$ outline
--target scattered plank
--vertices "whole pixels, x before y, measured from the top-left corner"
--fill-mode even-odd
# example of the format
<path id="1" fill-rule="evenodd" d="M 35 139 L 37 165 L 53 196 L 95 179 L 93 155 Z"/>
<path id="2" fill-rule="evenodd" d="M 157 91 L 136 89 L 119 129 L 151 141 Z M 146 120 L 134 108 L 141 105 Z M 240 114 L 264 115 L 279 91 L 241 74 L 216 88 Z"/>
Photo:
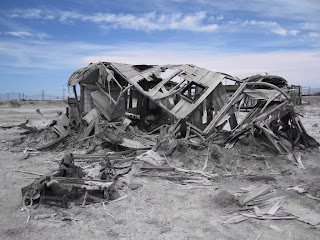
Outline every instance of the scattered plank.
<path id="1" fill-rule="evenodd" d="M 280 200 L 276 203 L 276 204 L 272 206 L 268 212 L 266 214 L 270 215 L 274 215 L 278 210 L 285 202 L 287 200 L 282 199 Z"/>
<path id="2" fill-rule="evenodd" d="M 95 121 L 91 121 L 91 122 L 87 128 L 85 130 L 78 140 L 79 141 L 80 141 L 85 138 L 87 138 L 92 131 L 95 125 L 95 122 L 97 121 L 93 120 Z"/>
<path id="3" fill-rule="evenodd" d="M 97 109 L 95 108 L 92 109 L 92 110 L 83 117 L 83 121 L 84 120 L 89 124 L 96 119 L 97 119 L 99 114 L 98 113 Z"/>
<path id="4" fill-rule="evenodd" d="M 149 170 L 153 171 L 151 170 L 166 171 L 175 171 L 175 168 L 173 167 L 152 167 L 154 166 L 150 167 L 148 165 L 148 167 L 146 166 L 144 167 L 140 167 L 141 170 Z"/>
<path id="5" fill-rule="evenodd" d="M 61 137 L 41 146 L 38 148 L 36 149 L 39 150 L 49 149 L 57 145 L 65 140 L 70 136 L 72 135 L 69 132 L 68 135 Z"/>
<path id="6" fill-rule="evenodd" d="M 265 194 L 271 190 L 273 188 L 269 185 L 264 184 L 259 187 L 240 197 L 239 202 L 240 205 L 243 206 L 249 202 Z"/>
<path id="7" fill-rule="evenodd" d="M 315 207 L 311 207 L 304 204 L 300 202 L 289 201 L 285 204 L 283 205 L 283 209 L 287 212 L 297 217 L 298 221 L 304 222 L 309 224 L 315 226 L 320 224 L 320 214 L 319 210 Z"/>
<path id="8" fill-rule="evenodd" d="M 250 218 L 240 215 L 237 216 L 233 217 L 229 219 L 228 220 L 223 222 L 223 224 L 228 224 L 239 223 L 244 221 Z"/>
<path id="9" fill-rule="evenodd" d="M 293 216 L 276 217 L 274 216 L 265 216 L 259 217 L 255 215 L 243 213 L 240 215 L 244 215 L 242 216 L 249 218 L 253 218 L 263 220 L 290 220 L 297 219 L 297 217 Z"/>
<path id="10" fill-rule="evenodd" d="M 258 217 L 262 217 L 262 213 L 260 209 L 256 206 L 254 206 L 254 211 L 256 216 Z"/>
<path id="11" fill-rule="evenodd" d="M 28 174 L 33 175 L 41 176 L 45 176 L 45 174 L 42 174 L 30 172 L 21 170 L 17 170 L 13 172 L 19 172 Z"/>

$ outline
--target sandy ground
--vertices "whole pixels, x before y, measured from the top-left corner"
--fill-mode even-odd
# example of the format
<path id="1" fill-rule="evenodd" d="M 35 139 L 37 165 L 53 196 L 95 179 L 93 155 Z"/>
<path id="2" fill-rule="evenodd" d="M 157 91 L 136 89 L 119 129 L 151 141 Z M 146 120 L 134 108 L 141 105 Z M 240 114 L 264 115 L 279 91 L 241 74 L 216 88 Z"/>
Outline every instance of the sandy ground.
<path id="1" fill-rule="evenodd" d="M 232 201 L 225 203 L 217 200 L 217 194 L 225 190 L 235 195 L 239 195 L 239 189 L 262 184 L 265 181 L 248 179 L 242 176 L 249 174 L 263 175 L 270 174 L 277 180 L 268 182 L 278 192 L 288 197 L 288 201 L 297 209 L 307 207 L 316 213 L 320 214 L 320 202 L 306 197 L 296 192 L 287 190 L 289 186 L 304 186 L 318 182 L 320 176 L 319 149 L 307 150 L 299 150 L 305 169 L 300 168 L 287 160 L 286 156 L 279 156 L 263 152 L 266 157 L 265 161 L 257 160 L 253 155 L 261 154 L 261 150 L 242 146 L 231 149 L 218 149 L 222 156 L 219 163 L 210 160 L 208 168 L 212 173 L 227 171 L 232 175 L 218 177 L 209 181 L 206 185 L 192 183 L 183 185 L 179 182 L 165 180 L 161 178 L 137 177 L 133 180 L 143 185 L 135 190 L 128 189 L 120 193 L 129 195 L 126 199 L 106 205 L 106 209 L 101 205 L 84 207 L 72 206 L 67 209 L 55 207 L 42 206 L 31 211 L 31 220 L 26 223 L 27 213 L 21 211 L 21 188 L 32 182 L 31 176 L 13 171 L 21 170 L 44 174 L 48 174 L 58 168 L 57 160 L 61 159 L 64 153 L 54 151 L 42 152 L 38 155 L 22 160 L 23 143 L 19 145 L 12 144 L 14 140 L 19 138 L 22 131 L 16 128 L 0 129 L 0 239 L 180 239 L 320 239 L 320 232 L 319 225 L 315 226 L 296 220 L 262 220 L 252 219 L 236 224 L 222 224 L 228 219 L 240 213 L 228 213 L 239 208 L 236 203 Z M 35 109 L 40 108 L 44 114 L 53 114 L 58 111 L 64 111 L 65 107 L 64 103 L 37 102 L 33 104 L 26 104 L 20 107 L 0 105 L 0 125 L 8 125 L 23 122 L 27 119 L 39 119 Z M 311 104 L 297 107 L 298 112 L 304 116 L 302 120 L 309 134 L 320 141 L 320 98 L 304 99 Z M 194 158 L 184 156 L 189 161 L 194 161 L 196 166 L 202 166 L 205 156 L 205 151 Z M 51 217 L 43 218 L 52 213 Z"/>

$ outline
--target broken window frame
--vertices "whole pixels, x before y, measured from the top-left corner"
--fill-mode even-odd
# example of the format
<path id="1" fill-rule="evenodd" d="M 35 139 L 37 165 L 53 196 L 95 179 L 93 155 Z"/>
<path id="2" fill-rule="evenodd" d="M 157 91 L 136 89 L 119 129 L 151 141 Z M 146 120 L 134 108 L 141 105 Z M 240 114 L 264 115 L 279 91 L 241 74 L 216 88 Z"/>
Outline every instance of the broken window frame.
<path id="1" fill-rule="evenodd" d="M 190 81 L 181 91 L 179 95 L 183 98 L 193 103 L 197 101 L 206 90 L 208 87 L 202 85 L 193 81 Z M 193 89 L 195 90 L 194 94 L 194 98 L 190 98 L 190 95 L 191 97 L 193 93 L 192 92 L 193 86 L 197 86 Z M 197 93 L 197 88 L 201 88 L 202 89 L 198 92 Z M 183 93 L 187 92 L 188 94 L 188 96 Z M 180 84 L 179 85 L 180 87 Z"/>

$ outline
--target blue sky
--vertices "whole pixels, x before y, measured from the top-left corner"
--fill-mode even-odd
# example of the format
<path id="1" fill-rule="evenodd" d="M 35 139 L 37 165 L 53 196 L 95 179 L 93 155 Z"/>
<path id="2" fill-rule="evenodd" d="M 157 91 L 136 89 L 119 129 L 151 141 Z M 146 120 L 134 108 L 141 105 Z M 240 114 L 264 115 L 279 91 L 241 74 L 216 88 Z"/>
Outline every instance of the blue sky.
<path id="1" fill-rule="evenodd" d="M 121 0 L 53 1 L 29 0 L 22 1 L 2 0 L 0 4 L 0 71 L 1 93 L 10 92 L 24 92 L 28 94 L 38 93 L 43 89 L 48 93 L 62 93 L 68 78 L 75 70 L 91 62 L 111 61 L 135 64 L 140 63 L 150 64 L 191 63 L 208 69 L 227 73 L 240 78 L 266 72 L 284 77 L 291 83 L 320 88 L 320 0 L 270 0 L 266 1 L 254 0 L 225 0 L 221 1 L 207 0 L 171 0 L 125 1 Z"/>

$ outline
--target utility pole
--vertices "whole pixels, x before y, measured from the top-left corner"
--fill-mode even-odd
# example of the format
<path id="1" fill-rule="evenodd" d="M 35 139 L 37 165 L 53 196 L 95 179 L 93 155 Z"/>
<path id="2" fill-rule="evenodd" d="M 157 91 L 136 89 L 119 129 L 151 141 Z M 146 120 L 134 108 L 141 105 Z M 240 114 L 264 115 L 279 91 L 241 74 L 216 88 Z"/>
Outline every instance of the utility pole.
<path id="1" fill-rule="evenodd" d="M 19 94 L 19 102 L 21 100 L 20 95 L 20 91 Z"/>
<path id="2" fill-rule="evenodd" d="M 23 95 L 22 99 L 24 99 L 24 92 Z"/>
<path id="3" fill-rule="evenodd" d="M 64 101 L 65 97 L 65 89 L 63 87 L 63 93 L 62 98 Z"/>
<path id="4" fill-rule="evenodd" d="M 310 97 L 310 87 L 309 85 L 308 94 Z"/>
<path id="5" fill-rule="evenodd" d="M 7 101 L 9 101 L 10 97 L 9 98 L 9 93 L 7 93 Z"/>
<path id="6" fill-rule="evenodd" d="M 42 97 L 41 98 L 43 102 L 44 98 L 44 90 L 42 90 L 41 94 L 42 92 Z"/>

